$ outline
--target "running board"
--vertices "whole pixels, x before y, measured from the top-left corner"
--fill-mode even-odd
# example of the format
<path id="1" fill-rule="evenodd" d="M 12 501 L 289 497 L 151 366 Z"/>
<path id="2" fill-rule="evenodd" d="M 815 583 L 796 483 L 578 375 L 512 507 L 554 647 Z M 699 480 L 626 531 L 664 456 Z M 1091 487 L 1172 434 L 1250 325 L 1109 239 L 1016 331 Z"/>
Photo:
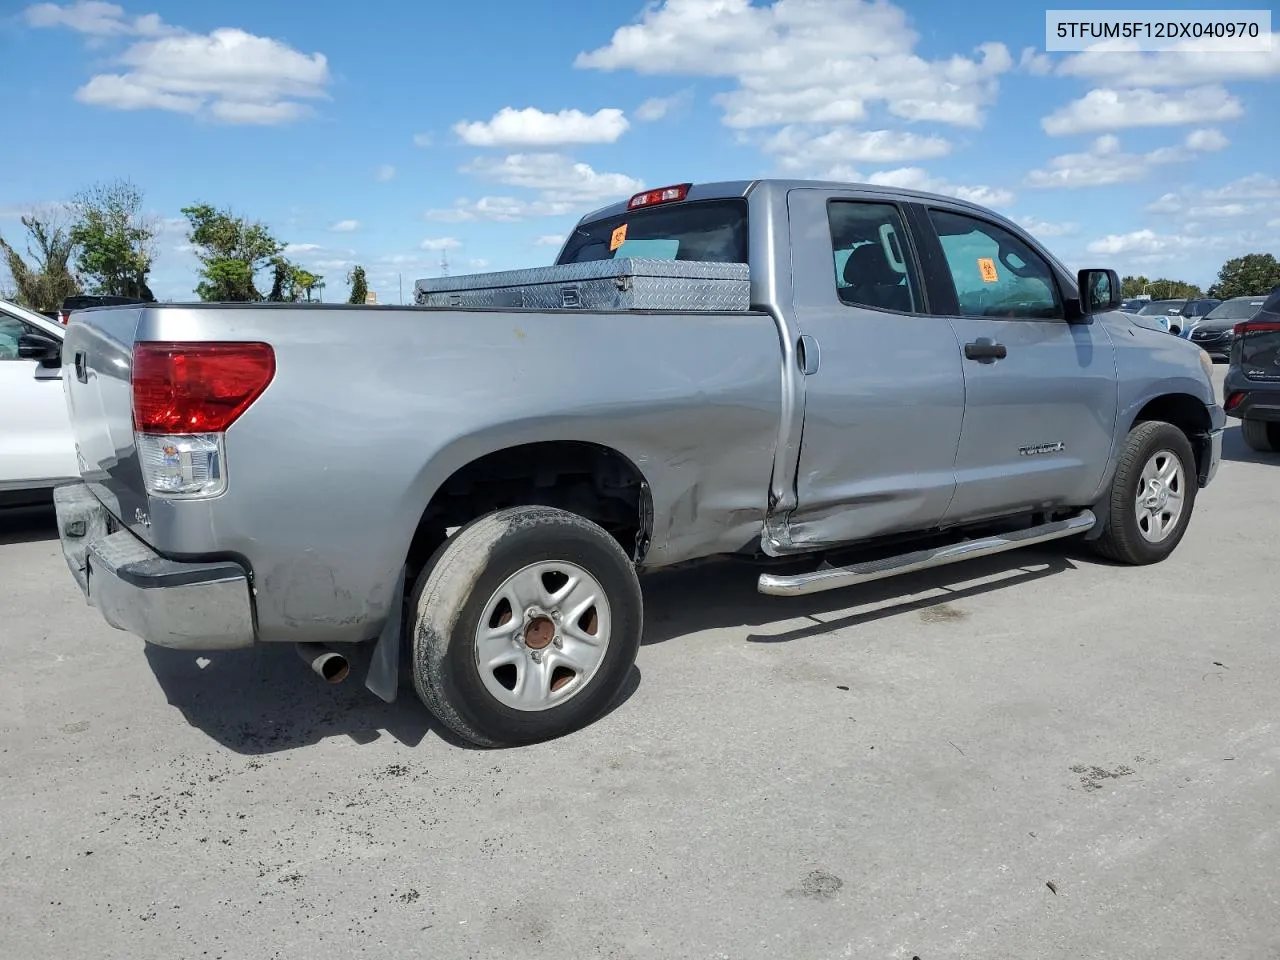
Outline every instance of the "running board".
<path id="1" fill-rule="evenodd" d="M 1084 510 L 1076 516 L 1004 534 L 842 567 L 821 567 L 815 571 L 795 575 L 761 574 L 758 580 L 758 591 L 763 594 L 782 597 L 808 595 L 941 566 L 964 560 L 987 556 L 1084 533 L 1095 525 L 1097 519 L 1091 510 Z"/>

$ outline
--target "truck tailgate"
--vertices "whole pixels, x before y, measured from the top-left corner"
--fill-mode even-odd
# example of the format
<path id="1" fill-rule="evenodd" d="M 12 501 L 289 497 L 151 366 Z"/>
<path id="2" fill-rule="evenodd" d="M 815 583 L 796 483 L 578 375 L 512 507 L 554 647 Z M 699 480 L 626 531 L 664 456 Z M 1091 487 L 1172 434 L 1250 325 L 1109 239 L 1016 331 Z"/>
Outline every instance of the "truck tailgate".
<path id="1" fill-rule="evenodd" d="M 142 310 L 119 307 L 77 312 L 69 323 L 63 349 L 64 381 L 81 476 L 97 496 L 124 525 L 146 540 L 147 497 L 142 473 L 136 452 L 132 418 L 131 376 L 133 344 Z"/>

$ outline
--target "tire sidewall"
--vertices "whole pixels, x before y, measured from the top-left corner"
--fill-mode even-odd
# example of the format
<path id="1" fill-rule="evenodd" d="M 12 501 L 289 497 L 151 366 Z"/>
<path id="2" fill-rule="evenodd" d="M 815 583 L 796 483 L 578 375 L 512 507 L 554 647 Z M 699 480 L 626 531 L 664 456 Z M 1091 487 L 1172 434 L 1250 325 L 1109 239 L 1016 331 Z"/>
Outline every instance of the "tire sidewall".
<path id="1" fill-rule="evenodd" d="M 1160 424 L 1158 429 L 1151 431 L 1138 444 L 1134 461 L 1136 468 L 1125 477 L 1117 491 L 1119 503 L 1113 502 L 1112 509 L 1121 508 L 1120 521 L 1123 525 L 1127 540 L 1141 554 L 1144 562 L 1156 562 L 1169 556 L 1177 547 L 1188 528 L 1198 489 L 1196 460 L 1191 445 L 1182 431 L 1172 425 Z M 1135 510 L 1137 492 L 1141 481 L 1141 472 L 1151 457 L 1161 450 L 1169 450 L 1178 458 L 1182 466 L 1185 485 L 1183 509 L 1173 533 L 1161 543 L 1153 543 L 1146 539 L 1139 528 Z"/>
<path id="2" fill-rule="evenodd" d="M 428 661 L 414 667 L 430 671 L 427 681 L 440 690 L 462 721 L 484 739 L 497 744 L 521 744 L 556 738 L 589 724 L 608 708 L 621 689 L 637 656 L 643 623 L 643 607 L 635 569 L 605 531 L 578 523 L 546 523 L 514 525 L 494 541 L 485 564 L 458 609 L 447 638 L 442 638 L 414 658 L 420 661 L 424 652 Z M 611 636 L 603 660 L 586 686 L 562 704 L 540 711 L 519 711 L 500 702 L 484 687 L 475 658 L 475 634 L 485 607 L 505 579 L 528 565 L 546 561 L 570 561 L 588 571 L 603 587 L 610 606 Z"/>

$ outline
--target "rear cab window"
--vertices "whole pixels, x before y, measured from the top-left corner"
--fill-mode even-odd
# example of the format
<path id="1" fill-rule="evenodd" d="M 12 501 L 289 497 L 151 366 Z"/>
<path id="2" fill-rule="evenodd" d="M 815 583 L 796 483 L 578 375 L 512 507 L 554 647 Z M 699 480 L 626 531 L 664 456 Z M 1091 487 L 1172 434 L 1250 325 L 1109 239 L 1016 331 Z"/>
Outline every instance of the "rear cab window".
<path id="1" fill-rule="evenodd" d="M 744 197 L 679 202 L 624 212 L 615 216 L 579 225 L 571 234 L 556 263 L 565 264 L 624 258 L 701 262 L 748 263 L 748 203 Z"/>

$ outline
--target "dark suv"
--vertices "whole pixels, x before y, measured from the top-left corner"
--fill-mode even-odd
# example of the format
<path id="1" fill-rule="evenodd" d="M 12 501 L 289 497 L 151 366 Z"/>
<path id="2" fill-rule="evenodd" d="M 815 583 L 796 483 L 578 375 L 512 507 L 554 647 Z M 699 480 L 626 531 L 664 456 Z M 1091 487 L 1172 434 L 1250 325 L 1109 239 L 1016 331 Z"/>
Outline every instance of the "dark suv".
<path id="1" fill-rule="evenodd" d="M 72 311 L 104 306 L 114 306 L 150 303 L 155 301 L 143 298 L 109 295 L 80 295 L 66 298 L 63 302 L 57 318 L 64 326 L 67 322 Z"/>
<path id="2" fill-rule="evenodd" d="M 1228 368 L 1224 384 L 1224 412 L 1241 420 L 1244 439 L 1252 449 L 1264 452 L 1280 452 L 1280 286 L 1276 286 L 1250 318 L 1233 326 Z"/>

